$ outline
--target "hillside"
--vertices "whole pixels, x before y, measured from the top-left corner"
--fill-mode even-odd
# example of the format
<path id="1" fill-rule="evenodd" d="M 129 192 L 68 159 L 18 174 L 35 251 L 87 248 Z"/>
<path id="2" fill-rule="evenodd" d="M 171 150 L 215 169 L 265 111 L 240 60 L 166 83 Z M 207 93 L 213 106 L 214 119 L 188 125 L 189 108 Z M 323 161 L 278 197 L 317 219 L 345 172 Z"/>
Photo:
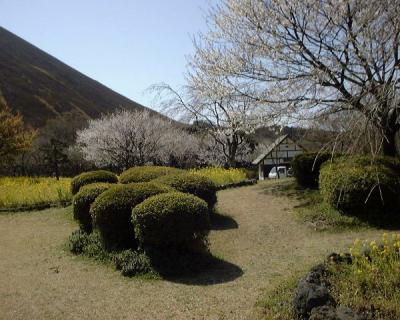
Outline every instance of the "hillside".
<path id="1" fill-rule="evenodd" d="M 6 102 L 13 110 L 18 111 L 23 115 L 26 123 L 36 127 L 43 126 L 48 119 L 56 117 L 65 112 L 78 112 L 85 118 L 93 118 L 98 116 L 102 113 L 110 112 L 120 107 L 133 110 L 144 109 L 145 107 L 121 95 L 74 69 L 3 28 L 0 26 L 0 103 Z"/>

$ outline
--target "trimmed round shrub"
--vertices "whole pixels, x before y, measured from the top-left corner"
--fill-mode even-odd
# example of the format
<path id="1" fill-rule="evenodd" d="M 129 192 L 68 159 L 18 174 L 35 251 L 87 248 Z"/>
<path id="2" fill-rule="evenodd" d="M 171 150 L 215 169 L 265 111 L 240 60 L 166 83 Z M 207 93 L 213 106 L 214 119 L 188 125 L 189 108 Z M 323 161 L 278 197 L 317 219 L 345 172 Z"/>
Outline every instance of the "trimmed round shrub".
<path id="1" fill-rule="evenodd" d="M 157 248 L 164 247 L 168 248 L 189 247 L 196 243 L 204 242 L 210 228 L 210 224 L 209 211 L 206 202 L 195 196 L 179 192 L 172 192 L 154 196 L 144 201 L 133 209 L 132 214 L 132 220 L 136 237 L 143 247 L 153 247 Z"/>
<path id="2" fill-rule="evenodd" d="M 174 174 L 181 172 L 183 172 L 183 170 L 171 167 L 159 166 L 137 166 L 139 167 L 134 167 L 127 170 L 123 172 L 120 176 L 120 182 L 124 184 L 134 183 L 141 182 L 148 182 L 152 180 L 165 175 Z"/>
<path id="3" fill-rule="evenodd" d="M 93 226 L 99 230 L 103 245 L 108 250 L 123 248 L 135 248 L 136 242 L 133 227 L 131 221 L 131 214 L 133 207 L 150 197 L 161 193 L 170 192 L 172 188 L 158 183 L 149 182 L 147 183 L 142 183 L 123 185 L 116 185 L 99 195 L 91 206 L 90 213 L 93 220 Z"/>
<path id="4" fill-rule="evenodd" d="M 90 214 L 90 206 L 100 194 L 109 189 L 113 185 L 108 183 L 93 183 L 95 184 L 84 185 L 74 197 L 72 202 L 73 206 L 73 215 L 74 219 L 78 221 L 81 230 L 87 233 L 92 233 L 92 218 Z"/>
<path id="5" fill-rule="evenodd" d="M 212 209 L 217 201 L 217 186 L 213 181 L 206 177 L 198 174 L 190 173 L 182 173 L 180 174 L 170 175 L 164 176 L 154 180 L 154 181 L 170 186 L 178 191 L 191 194 L 196 196 L 202 199 L 207 202 L 209 208 Z"/>
<path id="6" fill-rule="evenodd" d="M 320 177 L 319 181 L 321 194 L 324 200 L 333 207 L 347 214 L 359 216 L 372 216 L 393 213 L 400 213 L 400 173 L 395 160 L 386 159 L 382 158 L 375 162 L 364 157 L 357 158 L 344 158 L 332 163 L 326 163 L 321 169 Z"/>
<path id="7" fill-rule="evenodd" d="M 83 173 L 73 178 L 71 182 L 71 191 L 72 195 L 74 195 L 79 191 L 82 186 L 98 182 L 112 183 L 116 183 L 118 182 L 118 178 L 114 173 L 107 171 L 103 170 L 100 170 L 96 171 L 92 171 Z"/>
<path id="8" fill-rule="evenodd" d="M 297 182 L 300 186 L 312 188 L 318 188 L 318 184 L 321 165 L 325 162 L 331 159 L 332 154 L 328 153 L 304 153 L 298 155 L 293 159 L 291 164 L 293 169 L 293 174 Z"/>

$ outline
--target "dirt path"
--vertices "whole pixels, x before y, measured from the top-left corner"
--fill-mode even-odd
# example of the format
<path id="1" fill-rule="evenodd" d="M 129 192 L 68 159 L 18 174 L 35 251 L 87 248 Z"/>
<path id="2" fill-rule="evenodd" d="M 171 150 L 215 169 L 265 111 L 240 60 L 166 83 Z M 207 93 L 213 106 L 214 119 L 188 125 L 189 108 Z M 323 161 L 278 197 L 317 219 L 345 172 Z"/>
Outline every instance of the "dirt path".
<path id="1" fill-rule="evenodd" d="M 374 238 L 379 236 L 383 231 L 370 230 L 362 232 L 332 234 L 316 232 L 295 221 L 291 208 L 294 204 L 293 200 L 274 196 L 266 192 L 269 183 L 260 183 L 259 185 L 221 191 L 218 196 L 220 212 L 230 215 L 234 220 L 226 219 L 220 223 L 221 230 L 213 231 L 210 236 L 211 251 L 228 262 L 222 269 L 213 271 L 193 279 L 190 284 L 186 281 L 153 281 L 124 278 L 111 268 L 69 254 L 63 247 L 68 236 L 77 226 L 68 217 L 66 208 L 38 212 L 0 215 L 0 319 L 127 319 L 131 320 L 160 319 L 253 319 L 254 305 L 258 298 L 293 272 L 303 270 L 317 262 L 329 252 L 347 247 L 356 238 Z"/>

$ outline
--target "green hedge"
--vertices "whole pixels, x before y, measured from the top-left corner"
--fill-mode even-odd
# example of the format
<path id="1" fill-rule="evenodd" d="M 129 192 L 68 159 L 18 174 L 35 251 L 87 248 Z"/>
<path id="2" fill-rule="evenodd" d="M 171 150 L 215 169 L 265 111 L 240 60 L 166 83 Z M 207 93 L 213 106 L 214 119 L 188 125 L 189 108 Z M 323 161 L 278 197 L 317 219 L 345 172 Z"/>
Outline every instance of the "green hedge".
<path id="1" fill-rule="evenodd" d="M 125 185 L 118 185 L 114 186 L 97 197 L 91 207 L 90 211 L 93 221 L 93 226 L 99 230 L 105 249 L 110 250 L 121 248 L 130 248 L 136 245 L 133 227 L 131 221 L 131 212 L 134 207 L 149 197 L 162 193 L 171 191 L 171 188 L 157 183 L 149 182 L 147 183 L 141 183 Z"/>
<path id="2" fill-rule="evenodd" d="M 73 206 L 73 215 L 74 219 L 78 221 L 80 226 L 80 229 L 87 233 L 92 233 L 92 219 L 90 213 L 90 206 L 100 194 L 109 189 L 113 185 L 108 183 L 93 183 L 95 184 L 84 185 L 74 197 L 72 202 Z"/>
<path id="3" fill-rule="evenodd" d="M 206 202 L 195 196 L 179 192 L 172 192 L 154 196 L 146 200 L 134 208 L 132 212 L 132 222 L 134 226 L 135 234 L 140 244 L 144 247 L 170 247 L 174 248 L 191 246 L 195 243 L 202 243 L 206 236 L 210 228 L 209 212 Z"/>
<path id="4" fill-rule="evenodd" d="M 137 167 L 133 167 L 123 172 L 120 176 L 120 182 L 124 184 L 134 183 L 141 182 L 148 182 L 152 180 L 165 175 L 174 174 L 181 172 L 185 172 L 183 170 L 171 167 L 159 166 L 141 166 Z"/>
<path id="5" fill-rule="evenodd" d="M 92 171 L 83 173 L 75 177 L 71 180 L 71 193 L 74 195 L 79 191 L 82 186 L 98 182 L 111 183 L 116 183 L 118 182 L 118 178 L 114 173 L 107 171 L 103 170 L 99 170 L 97 171 Z"/>
<path id="6" fill-rule="evenodd" d="M 323 163 L 331 159 L 332 155 L 329 153 L 305 153 L 297 155 L 293 160 L 291 164 L 293 169 L 293 174 L 298 184 L 304 187 L 317 188 L 319 179 L 320 168 Z"/>
<path id="7" fill-rule="evenodd" d="M 168 175 L 155 179 L 154 181 L 170 186 L 178 191 L 191 194 L 196 196 L 202 199 L 207 202 L 209 209 L 213 208 L 217 201 L 217 187 L 215 183 L 210 179 L 204 176 L 193 173 L 182 173 L 180 174 Z"/>
<path id="8" fill-rule="evenodd" d="M 345 157 L 337 159 L 336 163 L 337 162 L 350 162 L 360 166 L 379 165 L 385 166 L 389 168 L 398 172 L 400 172 L 400 159 L 384 156 L 377 156 L 373 157 L 369 156 L 354 156 L 346 158 Z"/>
<path id="9" fill-rule="evenodd" d="M 321 194 L 325 202 L 329 204 L 333 207 L 345 213 L 358 216 L 366 216 L 393 213 L 399 214 L 400 202 L 400 167 L 397 160 L 388 158 L 376 158 L 375 160 L 365 157 L 359 157 L 355 158 L 342 158 L 332 163 L 327 163 L 322 167 L 319 181 Z"/>

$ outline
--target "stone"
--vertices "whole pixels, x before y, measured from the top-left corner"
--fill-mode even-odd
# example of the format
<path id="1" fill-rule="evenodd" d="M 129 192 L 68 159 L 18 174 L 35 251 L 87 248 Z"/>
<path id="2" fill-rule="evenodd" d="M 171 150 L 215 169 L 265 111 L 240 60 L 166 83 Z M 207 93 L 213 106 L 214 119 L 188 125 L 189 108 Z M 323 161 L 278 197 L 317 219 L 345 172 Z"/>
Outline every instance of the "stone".
<path id="1" fill-rule="evenodd" d="M 338 316 L 337 318 L 336 309 L 332 306 L 323 306 L 315 308 L 311 311 L 311 314 L 309 320 L 339 320 Z"/>
<path id="2" fill-rule="evenodd" d="M 310 316 L 311 310 L 317 307 L 326 305 L 330 305 L 334 302 L 328 290 L 325 286 L 321 285 L 321 272 L 314 270 L 309 273 L 305 278 L 300 281 L 298 286 L 296 295 L 294 299 L 294 307 L 295 313 L 298 319 L 306 319 Z"/>

